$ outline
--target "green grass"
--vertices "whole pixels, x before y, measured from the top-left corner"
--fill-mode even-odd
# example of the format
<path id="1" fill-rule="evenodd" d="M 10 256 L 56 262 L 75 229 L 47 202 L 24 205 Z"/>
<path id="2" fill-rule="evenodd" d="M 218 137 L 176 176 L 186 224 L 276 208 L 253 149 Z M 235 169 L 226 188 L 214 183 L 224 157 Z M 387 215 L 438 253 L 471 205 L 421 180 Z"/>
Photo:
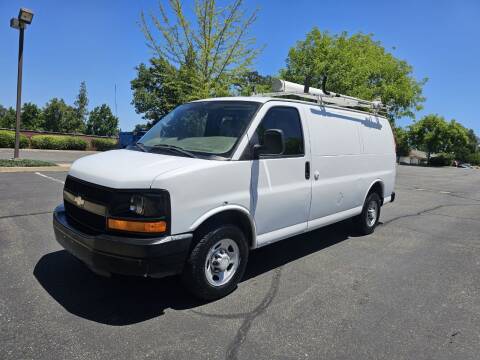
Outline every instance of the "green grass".
<path id="1" fill-rule="evenodd" d="M 17 160 L 8 159 L 0 159 L 0 167 L 33 167 L 52 166 L 56 166 L 56 164 L 51 162 L 38 160 L 21 159 Z"/>

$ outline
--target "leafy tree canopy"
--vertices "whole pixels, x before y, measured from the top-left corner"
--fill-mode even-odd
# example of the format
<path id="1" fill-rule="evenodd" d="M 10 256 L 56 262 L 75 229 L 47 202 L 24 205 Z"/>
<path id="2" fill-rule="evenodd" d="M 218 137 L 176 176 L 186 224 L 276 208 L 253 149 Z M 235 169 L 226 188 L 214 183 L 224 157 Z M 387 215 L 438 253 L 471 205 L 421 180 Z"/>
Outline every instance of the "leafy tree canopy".
<path id="1" fill-rule="evenodd" d="M 409 136 L 408 132 L 404 129 L 400 127 L 395 127 L 394 130 L 396 149 L 397 156 L 408 156 L 410 153 L 411 148 L 410 145 L 409 140 Z"/>
<path id="2" fill-rule="evenodd" d="M 434 114 L 430 114 L 421 119 L 420 121 L 416 122 L 409 127 L 409 140 L 411 145 L 426 152 L 429 160 L 432 153 L 449 153 L 454 155 L 456 159 L 463 161 L 467 160 L 471 153 L 475 152 L 475 145 L 470 137 L 475 135 L 472 130 L 471 132 L 455 120 L 448 122 L 442 117 Z"/>
<path id="3" fill-rule="evenodd" d="M 468 130 L 455 120 L 452 120 L 448 123 L 447 132 L 448 147 L 447 151 L 454 154 L 455 158 L 462 161 L 466 161 L 471 151 L 472 145 L 471 147 L 470 140 Z"/>
<path id="4" fill-rule="evenodd" d="M 344 32 L 338 35 L 332 35 L 315 28 L 307 34 L 305 40 L 300 41 L 289 51 L 286 66 L 280 73 L 281 77 L 287 80 L 315 87 L 321 87 L 323 76 L 327 77 L 326 89 L 331 91 L 370 100 L 380 98 L 384 104 L 389 106 L 389 120 L 405 116 L 414 117 L 414 110 L 420 110 L 425 99 L 422 95 L 422 87 L 427 79 L 417 81 L 412 74 L 412 68 L 407 62 L 395 58 L 392 54 L 387 52 L 380 42 L 373 40 L 373 36 L 359 33 L 351 36 Z"/>
<path id="5" fill-rule="evenodd" d="M 12 107 L 6 108 L 2 107 L 0 107 L 0 127 L 3 128 L 7 128 L 12 129 L 15 127 L 16 121 L 16 111 Z"/>
<path id="6" fill-rule="evenodd" d="M 165 60 L 154 58 L 150 60 L 150 66 L 146 66 L 145 64 L 141 64 L 136 68 L 137 72 L 137 77 L 131 81 L 131 87 L 133 91 L 133 98 L 132 103 L 135 107 L 137 113 L 144 113 L 143 117 L 148 120 L 153 124 L 169 112 L 181 102 L 181 97 L 179 91 L 177 80 L 178 71 Z"/>
<path id="7" fill-rule="evenodd" d="M 136 68 L 137 76 L 131 83 L 133 94 L 132 102 L 137 112 L 144 114 L 144 118 L 150 121 L 146 127 L 150 127 L 179 104 L 197 99 L 230 95 L 248 72 L 252 62 L 259 52 L 254 46 L 254 39 L 248 37 L 248 32 L 256 17 L 256 11 L 249 15 L 242 8 L 243 0 L 234 0 L 226 6 L 219 6 L 215 0 L 199 0 L 194 3 L 194 21 L 188 20 L 180 0 L 169 0 L 169 12 L 162 3 L 159 7 L 159 17 L 152 13 L 148 18 L 143 12 L 141 16 L 141 25 L 149 47 L 154 50 L 155 55 L 150 61 L 149 66 L 141 64 Z"/>
<path id="8" fill-rule="evenodd" d="M 89 103 L 87 92 L 86 85 L 85 81 L 81 81 L 79 92 L 74 103 L 76 113 L 78 118 L 84 123 L 86 122 L 86 117 L 88 113 L 88 101 Z"/>
<path id="9" fill-rule="evenodd" d="M 164 59 L 180 71 L 181 76 L 177 80 L 183 86 L 189 88 L 188 93 L 192 98 L 204 98 L 229 94 L 232 80 L 249 69 L 252 62 L 259 52 L 254 46 L 255 39 L 249 37 L 248 33 L 257 16 L 257 11 L 247 15 L 242 5 L 245 0 L 234 0 L 225 6 L 217 4 L 217 0 L 197 0 L 194 4 L 194 21 L 190 21 L 187 17 L 181 0 L 168 0 L 171 16 L 163 4 L 159 3 L 159 17 L 152 13 L 148 22 L 144 13 L 141 14 L 141 25 L 148 44 L 155 52 L 158 58 Z"/>
<path id="10" fill-rule="evenodd" d="M 242 74 L 235 80 L 233 85 L 236 91 L 240 95 L 245 96 L 249 96 L 255 93 L 263 93 L 270 92 L 272 87 L 273 77 L 269 76 L 263 76 L 256 71 L 249 71 Z"/>
<path id="11" fill-rule="evenodd" d="M 446 152 L 448 148 L 448 124 L 444 118 L 435 114 L 430 114 L 421 119 L 420 121 L 416 122 L 409 127 L 409 132 L 410 142 L 414 147 L 427 153 L 427 161 L 429 162 L 432 153 L 437 153 Z"/>
<path id="12" fill-rule="evenodd" d="M 46 104 L 42 114 L 43 125 L 45 130 L 57 132 L 66 132 L 70 133 L 77 132 L 84 132 L 84 123 L 78 118 L 77 113 L 74 108 L 66 104 L 63 99 L 54 98 Z"/>
<path id="13" fill-rule="evenodd" d="M 21 129 L 27 129 L 34 130 L 43 128 L 42 120 L 42 110 L 35 104 L 30 102 L 23 104 L 22 108 L 21 119 Z"/>
<path id="14" fill-rule="evenodd" d="M 118 118 L 113 115 L 109 106 L 105 104 L 100 105 L 102 106 L 97 106 L 91 111 L 88 119 L 86 128 L 87 130 L 87 134 L 106 136 L 112 136 L 118 134 Z"/>

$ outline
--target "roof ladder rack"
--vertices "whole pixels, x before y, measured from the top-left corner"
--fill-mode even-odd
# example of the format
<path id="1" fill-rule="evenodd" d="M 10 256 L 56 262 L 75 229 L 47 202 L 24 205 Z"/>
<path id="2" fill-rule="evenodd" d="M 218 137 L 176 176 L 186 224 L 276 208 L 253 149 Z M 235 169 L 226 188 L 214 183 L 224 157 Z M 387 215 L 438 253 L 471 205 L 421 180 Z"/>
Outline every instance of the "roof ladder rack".
<path id="1" fill-rule="evenodd" d="M 322 105 L 329 104 L 340 107 L 347 108 L 367 109 L 377 113 L 380 111 L 386 111 L 389 109 L 378 100 L 370 101 L 331 92 L 324 92 L 323 90 L 311 87 L 308 88 L 308 94 L 302 91 L 306 88 L 302 85 L 279 79 L 274 79 L 273 81 L 272 88 L 273 92 L 269 93 L 256 94 L 257 96 L 280 97 L 295 97 L 305 101 L 312 102 Z"/>

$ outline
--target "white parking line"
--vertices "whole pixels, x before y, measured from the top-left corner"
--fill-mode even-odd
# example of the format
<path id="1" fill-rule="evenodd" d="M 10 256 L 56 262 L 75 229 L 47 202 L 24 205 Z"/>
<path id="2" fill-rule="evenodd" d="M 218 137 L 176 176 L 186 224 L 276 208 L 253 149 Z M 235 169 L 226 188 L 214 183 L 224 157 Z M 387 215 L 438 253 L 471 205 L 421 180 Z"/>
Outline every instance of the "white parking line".
<path id="1" fill-rule="evenodd" d="M 59 183 L 64 184 L 64 181 L 62 181 L 58 179 L 48 176 L 39 172 L 35 172 L 35 174 L 51 180 Z"/>

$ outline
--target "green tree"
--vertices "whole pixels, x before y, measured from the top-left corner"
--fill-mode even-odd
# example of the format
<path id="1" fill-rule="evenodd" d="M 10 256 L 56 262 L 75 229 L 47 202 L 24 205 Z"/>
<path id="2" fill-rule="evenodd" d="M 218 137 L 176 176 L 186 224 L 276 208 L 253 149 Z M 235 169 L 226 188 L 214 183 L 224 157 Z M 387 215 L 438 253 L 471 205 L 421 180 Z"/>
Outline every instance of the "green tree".
<path id="1" fill-rule="evenodd" d="M 5 115 L 7 111 L 7 108 L 3 107 L 5 106 L 0 105 L 0 124 L 1 124 L 2 119 Z"/>
<path id="2" fill-rule="evenodd" d="M 42 119 L 42 112 L 40 108 L 35 104 L 29 102 L 22 105 L 22 109 L 21 118 L 21 128 L 31 130 L 38 130 L 43 128 Z"/>
<path id="3" fill-rule="evenodd" d="M 113 115 L 109 106 L 105 104 L 103 104 L 94 108 L 90 113 L 87 123 L 87 134 L 99 135 L 104 136 L 113 136 L 118 134 L 118 118 Z"/>
<path id="4" fill-rule="evenodd" d="M 7 128 L 11 129 L 15 128 L 16 120 L 16 111 L 12 107 L 6 108 L 2 107 L 0 110 L 0 128 Z"/>
<path id="5" fill-rule="evenodd" d="M 42 114 L 42 121 L 45 130 L 56 132 L 66 132 L 70 133 L 75 132 L 84 132 L 84 123 L 78 118 L 77 113 L 74 108 L 66 104 L 63 99 L 54 98 L 45 105 Z"/>
<path id="6" fill-rule="evenodd" d="M 469 145 L 469 150 L 471 153 L 475 153 L 479 151 L 479 139 L 476 135 L 473 129 L 469 129 L 468 131 Z"/>
<path id="7" fill-rule="evenodd" d="M 249 96 L 255 93 L 263 93 L 270 92 L 272 84 L 273 78 L 270 76 L 262 76 L 256 71 L 243 72 L 235 81 L 234 85 L 238 94 L 244 96 Z"/>
<path id="8" fill-rule="evenodd" d="M 409 139 L 412 146 L 427 153 L 427 163 L 430 163 L 431 153 L 439 153 L 448 151 L 450 144 L 449 125 L 443 117 L 435 114 L 431 114 L 424 117 L 420 120 L 412 124 L 409 128 Z"/>
<path id="9" fill-rule="evenodd" d="M 87 109 L 89 101 L 85 81 L 81 81 L 80 86 L 79 92 L 76 99 L 74 103 L 75 107 L 76 114 L 79 120 L 80 121 L 84 124 L 86 123 L 86 119 L 88 114 L 88 109 Z"/>
<path id="10" fill-rule="evenodd" d="M 249 37 L 248 33 L 257 16 L 257 10 L 247 16 L 243 6 L 243 0 L 234 0 L 225 6 L 217 4 L 217 0 L 196 0 L 194 8 L 195 23 L 188 20 L 183 8 L 181 0 L 168 0 L 170 7 L 169 12 L 162 3 L 159 4 L 160 16 L 151 13 L 149 22 L 143 12 L 141 16 L 141 23 L 148 45 L 155 51 L 158 59 L 163 59 L 176 69 L 188 73 L 185 79 L 180 76 L 177 81 L 186 93 L 190 99 L 195 99 L 226 95 L 230 94 L 230 88 L 236 78 L 250 68 L 252 62 L 259 52 L 254 46 L 255 39 Z"/>
<path id="11" fill-rule="evenodd" d="M 135 107 L 137 113 L 143 114 L 143 118 L 149 121 L 148 127 L 152 126 L 161 118 L 169 112 L 181 102 L 180 93 L 177 81 L 178 71 L 163 58 L 151 58 L 149 67 L 142 63 L 136 68 L 137 72 L 137 77 L 131 81 L 131 87 L 133 91 L 133 96 L 132 103 Z"/>
<path id="12" fill-rule="evenodd" d="M 320 87 L 324 76 L 328 78 L 327 90 L 369 100 L 380 98 L 383 104 L 388 105 L 389 109 L 388 114 L 391 121 L 397 118 L 405 116 L 413 118 L 415 110 L 420 110 L 425 99 L 422 95 L 422 88 L 427 79 L 417 81 L 412 74 L 412 68 L 406 61 L 400 60 L 385 50 L 381 43 L 373 39 L 372 35 L 356 34 L 350 36 L 345 32 L 338 35 L 332 35 L 315 28 L 307 34 L 305 40 L 300 41 L 289 51 L 286 63 L 286 68 L 280 71 L 281 77 L 287 80 L 315 87 Z"/>
<path id="13" fill-rule="evenodd" d="M 448 132 L 448 143 L 447 152 L 454 154 L 455 158 L 462 161 L 467 161 L 468 156 L 471 152 L 471 149 L 469 145 L 469 141 L 468 130 L 455 120 L 451 120 L 448 124 L 447 130 Z"/>
<path id="14" fill-rule="evenodd" d="M 404 129 L 400 127 L 395 127 L 394 130 L 397 157 L 405 156 L 409 156 L 411 148 L 409 142 L 409 136 L 408 132 Z"/>

